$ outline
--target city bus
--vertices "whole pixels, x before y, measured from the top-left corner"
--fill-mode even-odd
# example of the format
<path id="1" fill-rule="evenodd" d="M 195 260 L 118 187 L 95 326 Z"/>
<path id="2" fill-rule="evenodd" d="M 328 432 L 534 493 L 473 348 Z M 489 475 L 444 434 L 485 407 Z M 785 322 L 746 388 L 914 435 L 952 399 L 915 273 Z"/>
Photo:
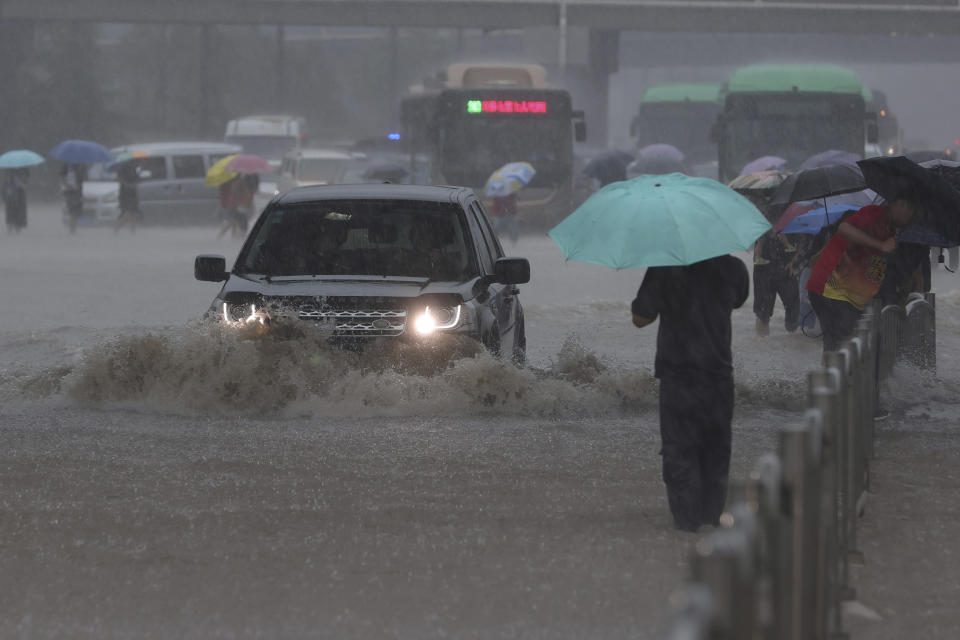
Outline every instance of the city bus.
<path id="1" fill-rule="evenodd" d="M 714 127 L 714 137 L 718 145 L 719 179 L 725 183 L 737 176 L 746 163 L 769 154 L 787 159 L 787 167 L 795 169 L 808 157 L 827 150 L 837 149 L 863 156 L 866 142 L 876 144 L 876 126 L 868 126 L 864 86 L 853 72 L 845 68 L 831 65 L 752 65 L 738 70 L 732 74 L 722 90 L 723 110 Z"/>
<path id="2" fill-rule="evenodd" d="M 721 84 L 701 83 L 669 83 L 655 85 L 647 88 L 642 96 L 638 112 L 631 124 L 630 134 L 635 138 L 638 149 L 651 144 L 668 143 L 685 153 L 687 164 L 694 165 L 716 161 L 717 145 L 711 138 L 711 128 L 722 109 L 720 98 Z"/>
<path id="3" fill-rule="evenodd" d="M 572 110 L 571 96 L 566 90 L 546 87 L 544 71 L 537 65 L 495 66 L 460 65 L 452 65 L 432 84 L 413 87 L 401 101 L 401 140 L 409 154 L 411 174 L 416 182 L 473 187 L 482 198 L 485 182 L 495 170 L 510 162 L 527 161 L 535 168 L 536 174 L 530 184 L 518 194 L 519 215 L 529 223 L 542 227 L 557 222 L 572 211 L 573 142 L 585 139 L 584 113 Z"/>

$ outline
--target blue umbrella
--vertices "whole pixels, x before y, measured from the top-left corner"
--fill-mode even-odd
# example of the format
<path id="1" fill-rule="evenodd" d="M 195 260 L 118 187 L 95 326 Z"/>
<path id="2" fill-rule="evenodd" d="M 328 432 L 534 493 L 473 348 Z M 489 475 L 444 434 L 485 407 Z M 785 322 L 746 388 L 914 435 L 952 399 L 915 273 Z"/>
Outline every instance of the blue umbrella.
<path id="1" fill-rule="evenodd" d="M 612 183 L 599 190 L 549 233 L 568 259 L 617 268 L 689 265 L 714 257 L 746 249 L 771 226 L 750 201 L 717 181 L 675 173 L 666 175 L 646 175 L 630 180 Z"/>
<path id="2" fill-rule="evenodd" d="M 45 162 L 44 158 L 35 152 L 28 150 L 13 150 L 0 155 L 0 168 L 9 169 L 22 168 L 39 165 Z"/>
<path id="3" fill-rule="evenodd" d="M 837 204 L 823 207 L 810 211 L 794 218 L 780 233 L 787 234 L 807 234 L 812 235 L 816 234 L 824 227 L 839 221 L 847 211 L 857 211 L 860 207 L 853 205 Z"/>
<path id="4" fill-rule="evenodd" d="M 113 161 L 113 157 L 107 148 L 97 143 L 83 140 L 65 140 L 58 144 L 50 151 L 50 155 L 69 164 L 90 164 Z"/>

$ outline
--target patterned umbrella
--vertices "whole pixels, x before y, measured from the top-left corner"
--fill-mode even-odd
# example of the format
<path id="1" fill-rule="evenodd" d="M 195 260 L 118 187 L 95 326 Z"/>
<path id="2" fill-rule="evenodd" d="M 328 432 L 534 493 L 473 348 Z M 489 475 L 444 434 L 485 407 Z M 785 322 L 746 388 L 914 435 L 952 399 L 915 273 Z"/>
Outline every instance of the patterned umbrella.
<path id="1" fill-rule="evenodd" d="M 781 170 L 768 170 L 739 176 L 733 180 L 728 185 L 729 187 L 741 193 L 760 192 L 766 192 L 771 191 L 779 187 L 790 174 L 790 172 Z"/>
<path id="2" fill-rule="evenodd" d="M 510 162 L 492 173 L 485 186 L 485 193 L 487 197 L 503 197 L 517 192 L 529 183 L 537 172 L 529 162 Z"/>

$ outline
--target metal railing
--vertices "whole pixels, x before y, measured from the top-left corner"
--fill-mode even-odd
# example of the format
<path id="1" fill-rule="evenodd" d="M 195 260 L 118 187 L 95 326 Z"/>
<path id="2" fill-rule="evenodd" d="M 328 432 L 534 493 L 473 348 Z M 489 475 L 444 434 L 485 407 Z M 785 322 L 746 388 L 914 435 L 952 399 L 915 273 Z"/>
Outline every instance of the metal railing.
<path id="1" fill-rule="evenodd" d="M 824 353 L 823 366 L 808 374 L 807 408 L 800 423 L 780 429 L 777 454 L 767 453 L 758 460 L 745 487 L 745 500 L 734 505 L 722 516 L 720 527 L 698 543 L 691 559 L 691 581 L 676 597 L 666 637 L 670 640 L 819 640 L 844 637 L 841 603 L 856 596 L 851 583 L 850 564 L 864 561 L 857 540 L 857 519 L 863 514 L 870 484 L 870 463 L 874 450 L 874 428 L 879 402 L 879 382 L 889 376 L 900 359 L 927 370 L 935 368 L 935 295 L 915 293 L 904 307 L 873 305 L 864 312 L 855 334 L 836 351 Z"/>

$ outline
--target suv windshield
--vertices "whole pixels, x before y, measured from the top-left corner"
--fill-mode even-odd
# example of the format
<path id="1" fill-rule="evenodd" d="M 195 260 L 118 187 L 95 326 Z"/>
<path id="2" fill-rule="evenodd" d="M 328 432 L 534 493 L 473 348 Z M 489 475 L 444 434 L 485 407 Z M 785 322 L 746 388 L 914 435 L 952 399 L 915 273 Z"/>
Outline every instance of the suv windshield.
<path id="1" fill-rule="evenodd" d="M 450 203 L 402 200 L 327 200 L 272 208 L 260 221 L 237 260 L 236 272 L 271 276 L 326 275 L 345 276 L 425 277 L 435 281 L 463 281 L 475 275 L 477 270 L 469 246 L 461 206 Z"/>

